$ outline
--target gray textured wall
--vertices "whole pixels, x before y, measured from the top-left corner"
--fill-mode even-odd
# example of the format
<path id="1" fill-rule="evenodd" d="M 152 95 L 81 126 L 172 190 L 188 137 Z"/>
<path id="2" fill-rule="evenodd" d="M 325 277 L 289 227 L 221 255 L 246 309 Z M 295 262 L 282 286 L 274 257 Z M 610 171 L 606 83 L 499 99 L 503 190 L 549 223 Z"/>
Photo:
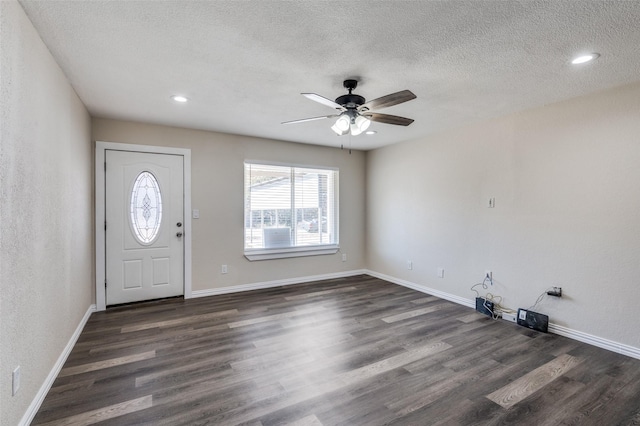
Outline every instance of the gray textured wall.
<path id="1" fill-rule="evenodd" d="M 92 146 L 90 136 L 90 118 L 86 110 L 24 13 L 20 5 L 12 1 L 1 1 L 0 5 L 1 15 L 1 83 L 0 224 L 0 405 L 0 425 L 16 425 L 30 405 L 93 301 L 93 205 Z M 11 373 L 16 366 L 21 366 L 21 388 L 15 396 L 11 396 Z"/>

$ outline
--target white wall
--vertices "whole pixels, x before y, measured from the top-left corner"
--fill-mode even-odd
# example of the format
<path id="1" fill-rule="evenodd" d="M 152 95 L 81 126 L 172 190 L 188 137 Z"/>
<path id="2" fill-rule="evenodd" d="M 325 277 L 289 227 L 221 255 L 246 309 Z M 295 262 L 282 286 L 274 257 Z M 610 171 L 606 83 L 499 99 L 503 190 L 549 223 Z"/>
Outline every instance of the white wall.
<path id="1" fill-rule="evenodd" d="M 1 79 L 0 212 L 0 405 L 0 425 L 18 424 L 93 301 L 93 268 L 92 152 L 89 115 L 19 5 L 13 1 L 0 1 L 1 61 Z M 21 365 L 22 376 L 21 387 L 17 395 L 11 396 L 11 371 Z"/>
<path id="2" fill-rule="evenodd" d="M 504 305 L 511 308 L 528 308 L 549 286 L 562 286 L 564 293 L 563 299 L 546 298 L 536 311 L 548 314 L 552 323 L 640 349 L 640 317 L 636 314 L 640 297 L 640 85 L 636 84 L 557 104 L 423 139 L 371 151 L 367 159 L 367 264 L 370 269 L 412 283 L 468 299 L 476 297 L 469 286 L 482 280 L 485 269 L 493 270 L 495 282 L 491 292 L 504 297 Z M 496 208 L 487 208 L 488 197 L 496 197 Z M 437 278 L 437 267 L 445 267 L 445 279 Z M 414 269 L 407 270 L 406 260 L 412 260 Z"/>
<path id="3" fill-rule="evenodd" d="M 200 210 L 200 218 L 192 220 L 193 283 L 192 290 L 196 292 L 235 286 L 327 274 L 337 274 L 364 268 L 364 255 L 365 156 L 363 152 L 355 151 L 351 154 L 346 150 L 186 129 L 106 119 L 92 119 L 93 140 L 101 141 L 187 148 L 192 150 L 192 208 Z M 340 252 L 330 255 L 250 262 L 243 256 L 244 174 L 244 159 L 271 161 L 318 166 L 338 167 L 340 184 Z M 228 274 L 220 274 L 221 264 L 228 264 Z M 341 253 L 348 253 L 348 262 L 341 262 Z"/>

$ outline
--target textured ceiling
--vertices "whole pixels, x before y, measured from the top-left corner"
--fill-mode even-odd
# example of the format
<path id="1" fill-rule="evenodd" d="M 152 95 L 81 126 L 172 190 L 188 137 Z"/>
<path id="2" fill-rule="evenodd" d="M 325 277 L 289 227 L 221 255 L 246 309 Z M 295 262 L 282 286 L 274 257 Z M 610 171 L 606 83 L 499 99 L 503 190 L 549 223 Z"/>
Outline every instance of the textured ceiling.
<path id="1" fill-rule="evenodd" d="M 19 1 L 92 116 L 139 121 L 330 146 L 348 145 L 350 136 L 337 137 L 330 129 L 329 119 L 284 126 L 280 122 L 333 113 L 331 109 L 302 97 L 300 92 L 314 92 L 331 99 L 345 93 L 341 83 L 346 77 L 361 80 L 356 92 L 369 100 L 407 88 L 415 93 L 418 99 L 379 111 L 416 119 L 409 127 L 372 123 L 377 135 L 352 137 L 351 144 L 355 149 L 370 149 L 419 137 L 436 132 L 640 80 L 640 1 L 259 1 Z M 575 67 L 568 62 L 576 53 L 597 52 L 602 56 L 594 62 Z M 185 105 L 177 104 L 168 97 L 180 93 L 192 99 Z"/>

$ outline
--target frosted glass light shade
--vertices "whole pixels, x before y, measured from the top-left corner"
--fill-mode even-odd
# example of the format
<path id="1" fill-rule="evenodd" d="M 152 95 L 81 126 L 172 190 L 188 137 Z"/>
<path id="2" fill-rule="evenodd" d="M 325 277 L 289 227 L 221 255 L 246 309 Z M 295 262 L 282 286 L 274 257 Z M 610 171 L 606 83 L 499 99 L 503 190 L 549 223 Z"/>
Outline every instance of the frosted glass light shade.
<path id="1" fill-rule="evenodd" d="M 335 123 L 331 128 L 337 135 L 341 136 L 349 132 L 347 131 L 349 130 L 340 130 Z"/>
<path id="2" fill-rule="evenodd" d="M 337 128 L 341 130 L 342 131 L 347 131 L 349 127 L 350 121 L 349 117 L 345 115 L 341 115 L 337 120 L 335 124 Z"/>
<path id="3" fill-rule="evenodd" d="M 355 122 L 356 126 L 359 128 L 360 132 L 366 131 L 369 126 L 370 126 L 371 122 L 368 118 L 358 115 L 360 116 L 356 117 Z"/>
<path id="4" fill-rule="evenodd" d="M 368 128 L 370 124 L 370 120 L 365 117 L 359 115 L 355 119 L 353 124 L 351 124 L 351 134 L 355 136 L 359 135 L 360 134 Z"/>
<path id="5" fill-rule="evenodd" d="M 337 119 L 335 123 L 331 128 L 336 134 L 341 135 L 348 133 L 350 125 L 350 118 L 346 115 L 343 114 Z"/>

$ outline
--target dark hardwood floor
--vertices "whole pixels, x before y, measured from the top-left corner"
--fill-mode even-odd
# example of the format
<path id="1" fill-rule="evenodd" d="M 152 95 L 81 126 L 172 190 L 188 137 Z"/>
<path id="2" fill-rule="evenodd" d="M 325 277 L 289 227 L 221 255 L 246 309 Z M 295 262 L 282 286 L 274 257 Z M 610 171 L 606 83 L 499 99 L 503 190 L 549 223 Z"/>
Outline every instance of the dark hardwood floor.
<path id="1" fill-rule="evenodd" d="M 640 425 L 640 361 L 555 335 L 539 333 L 501 320 L 495 321 L 464 307 L 368 276 L 359 276 L 243 293 L 188 300 L 173 299 L 113 308 L 92 315 L 32 424 L 175 425 L 502 425 Z"/>

